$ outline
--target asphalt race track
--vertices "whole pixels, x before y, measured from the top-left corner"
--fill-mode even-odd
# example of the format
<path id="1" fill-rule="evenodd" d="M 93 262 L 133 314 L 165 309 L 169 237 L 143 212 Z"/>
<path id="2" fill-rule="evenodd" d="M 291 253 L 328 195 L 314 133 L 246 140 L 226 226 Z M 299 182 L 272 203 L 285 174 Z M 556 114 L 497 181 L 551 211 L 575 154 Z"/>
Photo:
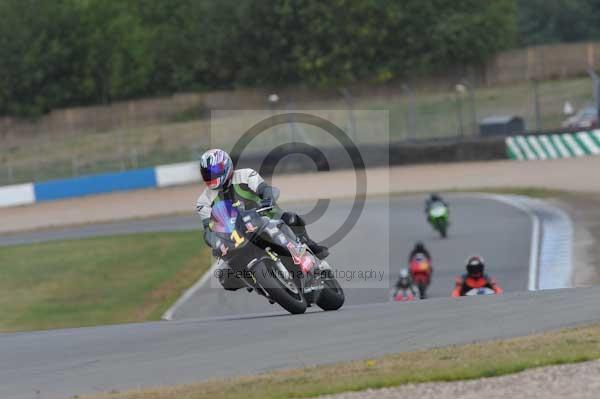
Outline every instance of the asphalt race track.
<path id="1" fill-rule="evenodd" d="M 390 294 L 390 284 L 396 281 L 401 267 L 407 267 L 409 253 L 416 241 L 422 240 L 431 251 L 435 270 L 430 292 L 430 297 L 448 297 L 453 289 L 455 277 L 463 273 L 466 258 L 473 254 L 483 255 L 489 266 L 488 270 L 507 291 L 523 291 L 527 289 L 531 228 L 531 222 L 524 212 L 511 206 L 492 200 L 460 195 L 450 197 L 451 207 L 451 225 L 449 239 L 443 240 L 425 221 L 423 199 L 418 197 L 369 199 L 361 217 L 351 233 L 332 249 L 328 260 L 346 291 L 348 305 L 388 302 Z M 216 279 L 212 279 L 175 313 L 175 319 L 186 319 L 252 313 L 270 312 L 280 310 L 257 295 L 250 295 L 244 290 L 233 292 L 224 291 Z M 339 226 L 350 211 L 351 201 L 335 201 L 323 217 L 309 227 L 309 232 L 317 239 L 323 239 Z M 295 206 L 294 210 L 303 213 L 309 211 L 308 206 Z"/>
<path id="2" fill-rule="evenodd" d="M 336 312 L 319 312 L 296 316 L 274 314 L 218 319 L 165 322 L 4 335 L 0 339 L 0 397 L 8 399 L 36 399 L 35 391 L 40 390 L 42 399 L 68 397 L 77 394 L 194 382 L 209 378 L 258 373 L 283 368 L 371 357 L 411 350 L 528 334 L 543 330 L 600 321 L 600 287 L 531 293 L 511 293 L 503 296 L 453 299 L 435 299 L 398 305 L 393 303 L 348 307 Z"/>
<path id="3" fill-rule="evenodd" d="M 531 226 L 531 222 L 523 211 L 500 202 L 476 196 L 459 194 L 449 196 L 451 208 L 451 225 L 449 238 L 443 241 L 425 221 L 422 197 L 369 198 L 357 224 L 350 233 L 332 249 L 328 261 L 337 272 L 342 284 L 348 291 L 347 304 L 362 304 L 388 301 L 390 283 L 395 281 L 401 267 L 407 267 L 407 256 L 415 241 L 422 240 L 430 250 L 434 259 L 435 275 L 430 291 L 431 297 L 447 297 L 452 289 L 454 278 L 464 271 L 463 266 L 467 256 L 474 254 L 483 255 L 489 265 L 488 270 L 507 291 L 524 291 L 527 287 Z M 200 224 L 196 215 L 188 216 L 172 216 L 30 232 L 0 236 L 0 246 L 32 243 L 45 241 L 83 238 L 103 235 L 198 229 Z M 175 314 L 177 318 L 194 318 L 271 311 L 275 308 L 256 295 L 249 295 L 244 292 L 224 292 L 214 280 L 205 287 L 185 306 Z M 348 215 L 352 204 L 347 200 L 333 201 L 323 217 L 307 228 L 316 240 L 323 239 L 334 231 Z M 286 208 L 302 213 L 309 212 L 311 204 L 299 204 Z M 365 281 L 356 277 L 358 273 L 369 274 L 372 270 L 375 277 Z"/>
<path id="4" fill-rule="evenodd" d="M 41 392 L 40 398 L 68 397 L 79 394 L 201 381 L 209 378 L 257 373 L 276 369 L 379 356 L 388 353 L 512 336 L 600 320 L 600 288 L 526 293 L 531 229 L 531 222 L 524 212 L 493 200 L 464 195 L 450 196 L 452 225 L 449 239 L 443 241 L 425 224 L 421 198 L 370 198 L 357 225 L 334 249 L 329 259 L 333 268 L 345 273 L 374 270 L 374 275 L 384 278 L 361 279 L 355 278 L 340 281 L 347 291 L 347 306 L 336 312 L 312 311 L 304 315 L 290 316 L 253 294 L 242 292 L 229 293 L 206 284 L 176 314 L 177 321 L 0 335 L 0 398 L 35 398 L 35 391 Z M 434 256 L 435 273 L 430 300 L 410 303 L 389 303 L 389 286 L 406 260 L 409 249 L 416 240 L 424 240 Z M 0 245 L 105 234 L 196 228 L 198 221 L 188 217 L 167 218 L 71 228 L 48 232 L 36 232 L 0 237 Z M 454 277 L 462 272 L 465 257 L 476 252 L 486 258 L 490 271 L 506 290 L 507 296 L 449 299 Z M 309 227 L 313 237 L 322 239 L 336 229 L 346 216 L 351 205 L 349 201 L 336 201 L 324 217 Z"/>

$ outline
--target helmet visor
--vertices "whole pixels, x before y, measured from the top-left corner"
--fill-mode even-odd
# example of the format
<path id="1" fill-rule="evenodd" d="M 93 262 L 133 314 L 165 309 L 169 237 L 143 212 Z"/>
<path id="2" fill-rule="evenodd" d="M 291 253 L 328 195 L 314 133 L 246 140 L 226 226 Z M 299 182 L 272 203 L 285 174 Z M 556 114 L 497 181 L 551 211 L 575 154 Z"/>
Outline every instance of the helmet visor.
<path id="1" fill-rule="evenodd" d="M 223 176 L 225 171 L 224 164 L 222 162 L 212 165 L 211 165 L 205 168 L 201 168 L 201 174 L 204 181 L 207 182 L 217 179 Z"/>
<path id="2" fill-rule="evenodd" d="M 483 270 L 484 268 L 483 264 L 479 263 L 477 264 L 471 264 L 467 265 L 467 272 L 469 275 L 473 275 L 477 276 L 483 274 Z"/>

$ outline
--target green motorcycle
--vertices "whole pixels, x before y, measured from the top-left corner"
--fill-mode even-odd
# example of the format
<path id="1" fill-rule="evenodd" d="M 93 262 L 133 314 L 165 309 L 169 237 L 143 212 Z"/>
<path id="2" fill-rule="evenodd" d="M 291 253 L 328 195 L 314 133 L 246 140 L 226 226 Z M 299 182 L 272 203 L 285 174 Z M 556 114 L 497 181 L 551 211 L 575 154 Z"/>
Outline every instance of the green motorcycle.
<path id="1" fill-rule="evenodd" d="M 439 232 L 442 238 L 446 238 L 449 225 L 449 211 L 448 207 L 441 203 L 435 203 L 430 207 L 428 214 L 428 220 L 432 227 Z"/>

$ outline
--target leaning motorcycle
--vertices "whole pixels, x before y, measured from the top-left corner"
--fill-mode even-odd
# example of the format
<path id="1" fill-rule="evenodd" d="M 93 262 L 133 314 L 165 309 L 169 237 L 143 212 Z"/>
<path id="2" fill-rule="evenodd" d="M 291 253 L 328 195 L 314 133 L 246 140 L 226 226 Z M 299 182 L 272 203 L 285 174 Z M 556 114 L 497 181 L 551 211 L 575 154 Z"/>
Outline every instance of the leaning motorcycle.
<path id="1" fill-rule="evenodd" d="M 446 238 L 449 225 L 449 211 L 448 207 L 441 203 L 435 203 L 430 207 L 428 214 L 428 220 L 431 225 L 435 230 L 439 232 L 442 238 Z"/>
<path id="2" fill-rule="evenodd" d="M 219 238 L 218 246 L 227 248 L 223 260 L 227 262 L 235 278 L 239 278 L 247 288 L 268 299 L 270 303 L 276 303 L 292 314 L 302 314 L 313 303 L 325 310 L 337 310 L 343 305 L 345 298 L 342 287 L 334 277 L 330 267 L 326 261 L 318 259 L 298 238 L 288 226 L 280 220 L 266 216 L 273 210 L 273 206 L 246 210 L 240 201 L 221 200 L 214 205 L 211 214 L 211 229 Z"/>

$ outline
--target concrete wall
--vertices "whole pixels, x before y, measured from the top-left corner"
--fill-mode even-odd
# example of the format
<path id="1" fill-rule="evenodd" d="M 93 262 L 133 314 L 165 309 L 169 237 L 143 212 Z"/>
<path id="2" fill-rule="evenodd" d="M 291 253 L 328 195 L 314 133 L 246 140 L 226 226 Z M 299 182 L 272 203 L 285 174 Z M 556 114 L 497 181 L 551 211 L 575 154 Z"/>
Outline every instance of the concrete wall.
<path id="1" fill-rule="evenodd" d="M 600 42 L 561 44 L 538 46 L 504 52 L 499 54 L 486 65 L 485 76 L 486 84 L 491 85 L 511 83 L 533 80 L 544 80 L 586 75 L 588 68 L 596 69 L 600 64 Z"/>

